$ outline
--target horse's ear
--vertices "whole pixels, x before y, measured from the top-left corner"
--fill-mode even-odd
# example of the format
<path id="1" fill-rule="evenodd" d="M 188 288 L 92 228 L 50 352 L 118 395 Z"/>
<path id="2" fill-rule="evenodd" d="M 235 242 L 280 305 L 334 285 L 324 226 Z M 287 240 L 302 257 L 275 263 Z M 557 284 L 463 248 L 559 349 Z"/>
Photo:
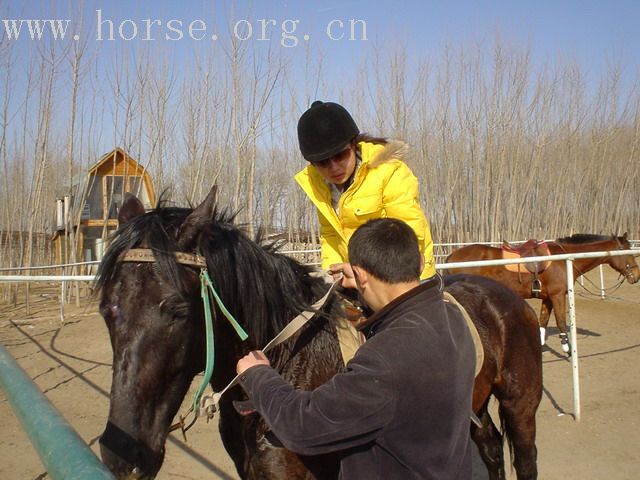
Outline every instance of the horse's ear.
<path id="1" fill-rule="evenodd" d="M 136 196 L 128 192 L 125 193 L 124 201 L 118 213 L 118 220 L 120 226 L 128 222 L 134 218 L 145 213 L 144 206 Z"/>
<path id="2" fill-rule="evenodd" d="M 624 241 L 628 240 L 628 233 L 626 230 L 625 232 L 622 238 L 623 238 Z"/>
<path id="3" fill-rule="evenodd" d="M 212 220 L 215 210 L 217 191 L 217 185 L 214 185 L 203 202 L 194 209 L 185 220 L 178 232 L 177 237 L 178 246 L 182 251 L 186 251 L 190 250 L 197 238 L 198 234 L 202 228 Z"/>

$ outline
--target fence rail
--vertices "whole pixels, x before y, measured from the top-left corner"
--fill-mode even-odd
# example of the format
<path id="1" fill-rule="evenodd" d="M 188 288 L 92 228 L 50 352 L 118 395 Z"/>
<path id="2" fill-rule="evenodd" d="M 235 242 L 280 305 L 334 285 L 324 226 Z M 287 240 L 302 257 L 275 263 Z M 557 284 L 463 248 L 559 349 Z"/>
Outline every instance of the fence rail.
<path id="1" fill-rule="evenodd" d="M 590 258 L 607 257 L 639 254 L 637 249 L 576 253 L 511 259 L 489 260 L 436 264 L 436 270 L 446 269 L 450 270 L 469 267 L 516 264 L 549 261 L 565 261 L 567 269 L 567 280 L 570 336 L 571 348 L 571 360 L 573 375 L 574 417 L 579 422 L 581 415 L 580 402 L 577 334 L 575 310 L 573 264 L 574 260 L 580 258 Z M 69 275 L 26 276 L 22 275 L 1 275 L 0 282 L 50 281 L 69 281 L 74 280 L 91 281 L 95 279 L 94 275 L 73 276 Z"/>
<path id="2" fill-rule="evenodd" d="M 0 387 L 3 391 L 42 461 L 50 477 L 56 480 L 114 480 L 114 476 L 100 461 L 82 439 L 48 400 L 4 347 L 0 344 Z"/>

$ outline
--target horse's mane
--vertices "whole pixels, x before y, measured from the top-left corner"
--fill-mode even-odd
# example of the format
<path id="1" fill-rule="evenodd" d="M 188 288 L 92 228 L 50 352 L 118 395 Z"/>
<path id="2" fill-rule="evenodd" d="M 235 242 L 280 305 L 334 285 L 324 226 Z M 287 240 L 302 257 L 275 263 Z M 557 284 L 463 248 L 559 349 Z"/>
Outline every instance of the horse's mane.
<path id="1" fill-rule="evenodd" d="M 611 240 L 615 239 L 615 237 L 603 235 L 578 233 L 570 236 L 557 239 L 556 242 L 562 243 L 579 244 L 583 244 L 604 241 Z"/>
<path id="2" fill-rule="evenodd" d="M 309 275 L 314 269 L 279 253 L 277 243 L 263 243 L 260 230 L 256 239 L 252 241 L 237 227 L 229 223 L 214 221 L 209 226 L 209 231 L 201 237 L 201 250 L 206 258 L 213 281 L 221 296 L 232 305 L 236 305 L 238 309 L 234 314 L 249 324 L 250 333 L 256 339 L 257 347 L 262 347 L 296 315 L 309 308 L 311 304 L 325 293 L 328 287 L 322 279 Z"/>
<path id="3" fill-rule="evenodd" d="M 199 233 L 198 250 L 206 259 L 210 276 L 215 288 L 227 304 L 236 306 L 237 310 L 231 312 L 247 329 L 258 347 L 262 346 L 284 327 L 289 320 L 301 311 L 307 309 L 328 288 L 324 281 L 309 275 L 313 269 L 279 253 L 277 242 L 265 243 L 260 228 L 255 240 L 249 239 L 233 222 L 235 214 L 216 208 L 211 221 Z M 157 261 L 152 265 L 158 275 L 173 286 L 179 293 L 184 294 L 187 290 L 182 268 L 191 268 L 179 265 L 172 253 L 178 251 L 176 235 L 188 215 L 192 212 L 192 208 L 163 207 L 160 203 L 154 210 L 138 216 L 123 225 L 114 233 L 109 247 L 100 265 L 95 286 L 100 290 L 115 279 L 120 263 L 119 258 L 128 250 L 143 245 L 153 250 Z"/>

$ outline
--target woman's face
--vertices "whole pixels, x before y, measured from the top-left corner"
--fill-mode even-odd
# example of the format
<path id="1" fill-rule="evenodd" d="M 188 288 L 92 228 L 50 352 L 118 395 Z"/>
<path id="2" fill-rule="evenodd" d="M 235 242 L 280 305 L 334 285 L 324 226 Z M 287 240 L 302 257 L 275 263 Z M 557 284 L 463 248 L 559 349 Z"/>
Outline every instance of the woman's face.
<path id="1" fill-rule="evenodd" d="M 313 162 L 312 164 L 323 177 L 327 181 L 339 186 L 343 185 L 351 176 L 355 170 L 356 164 L 355 146 L 349 144 L 344 150 L 334 156 L 319 162 Z"/>

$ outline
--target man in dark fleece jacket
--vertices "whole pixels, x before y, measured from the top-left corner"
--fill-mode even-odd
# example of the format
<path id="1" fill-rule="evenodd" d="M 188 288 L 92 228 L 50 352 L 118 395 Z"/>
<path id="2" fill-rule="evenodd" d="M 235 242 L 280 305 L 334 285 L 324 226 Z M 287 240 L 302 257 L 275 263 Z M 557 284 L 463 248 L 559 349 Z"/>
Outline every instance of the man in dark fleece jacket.
<path id="1" fill-rule="evenodd" d="M 273 432 L 286 448 L 303 455 L 342 451 L 340 478 L 352 480 L 438 479 L 471 479 L 470 418 L 475 360 L 474 346 L 463 317 L 454 305 L 443 301 L 440 278 L 435 276 L 421 284 L 419 278 L 423 263 L 415 234 L 404 222 L 393 219 L 377 219 L 362 225 L 349 241 L 350 270 L 345 273 L 345 283 L 354 282 L 361 297 L 375 312 L 361 328 L 367 339 L 347 366 L 347 370 L 313 391 L 297 391 L 273 369 L 262 352 L 252 352 L 239 361 L 237 367 L 241 384 Z"/>

